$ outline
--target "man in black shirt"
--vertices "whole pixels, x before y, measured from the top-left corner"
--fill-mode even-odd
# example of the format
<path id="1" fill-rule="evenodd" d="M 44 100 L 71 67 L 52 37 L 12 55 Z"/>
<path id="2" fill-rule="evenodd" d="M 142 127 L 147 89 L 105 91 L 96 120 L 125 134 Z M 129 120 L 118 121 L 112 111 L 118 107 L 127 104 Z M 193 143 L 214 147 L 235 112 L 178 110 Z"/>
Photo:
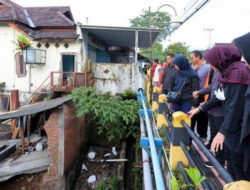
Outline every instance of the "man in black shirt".
<path id="1" fill-rule="evenodd" d="M 165 67 L 161 83 L 161 87 L 160 88 L 162 93 L 166 95 L 167 95 L 169 90 L 170 84 L 170 80 L 172 75 L 175 71 L 175 68 L 173 63 L 172 62 L 174 59 L 174 54 L 170 53 L 169 54 L 168 53 L 166 57 L 168 65 L 168 66 Z"/>

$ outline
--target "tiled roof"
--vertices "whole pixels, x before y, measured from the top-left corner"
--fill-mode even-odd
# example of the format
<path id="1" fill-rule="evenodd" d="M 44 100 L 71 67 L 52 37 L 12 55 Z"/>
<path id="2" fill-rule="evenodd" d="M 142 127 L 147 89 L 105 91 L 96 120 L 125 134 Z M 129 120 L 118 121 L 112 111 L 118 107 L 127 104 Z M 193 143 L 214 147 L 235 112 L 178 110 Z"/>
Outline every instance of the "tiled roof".
<path id="1" fill-rule="evenodd" d="M 25 32 L 34 39 L 36 40 L 45 39 L 76 39 L 77 37 L 76 30 L 74 29 L 47 29 L 35 30 L 28 27 L 23 26 L 19 25 L 21 26 L 16 26 Z"/>
<path id="2" fill-rule="evenodd" d="M 0 0 L 0 21 L 17 21 L 22 24 L 16 24 L 18 28 L 22 30 L 35 39 L 75 39 L 77 38 L 76 29 L 75 30 L 76 25 L 70 10 L 70 7 L 66 6 L 57 7 L 23 7 L 9 0 Z M 54 30 L 44 30 L 41 28 L 48 28 Z M 70 27 L 70 30 L 66 29 Z"/>
<path id="3" fill-rule="evenodd" d="M 2 3 L 7 6 L 5 7 L 0 8 L 0 20 L 3 21 L 10 21 L 14 20 L 30 26 L 31 27 L 28 18 L 29 17 L 36 27 L 41 27 L 45 26 L 52 27 L 70 27 L 75 26 L 75 23 L 71 14 L 70 7 L 65 6 L 63 7 L 22 7 L 19 5 L 9 0 L 0 0 L 0 3 Z M 72 20 L 68 18 L 64 14 L 66 13 L 72 17 Z"/>
<path id="4" fill-rule="evenodd" d="M 1 17 L 0 15 L 0 21 L 3 21 L 12 20 L 13 16 L 12 11 L 11 13 L 11 8 L 0 8 L 0 13 Z"/>
<path id="5" fill-rule="evenodd" d="M 72 20 L 68 19 L 65 15 L 62 14 L 68 11 L 70 12 L 70 8 L 68 7 L 28 7 L 30 8 L 25 8 L 27 11 L 32 20 L 36 26 L 74 26 L 75 24 Z"/>

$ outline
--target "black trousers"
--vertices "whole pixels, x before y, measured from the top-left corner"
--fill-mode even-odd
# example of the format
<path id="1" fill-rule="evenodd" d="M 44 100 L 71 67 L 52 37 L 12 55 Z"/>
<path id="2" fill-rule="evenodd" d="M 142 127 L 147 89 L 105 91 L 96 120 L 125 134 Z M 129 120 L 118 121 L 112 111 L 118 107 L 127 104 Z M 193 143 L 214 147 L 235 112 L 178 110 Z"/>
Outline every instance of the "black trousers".
<path id="1" fill-rule="evenodd" d="M 168 90 L 166 90 L 162 89 L 162 93 L 166 95 L 168 94 Z"/>
<path id="2" fill-rule="evenodd" d="M 193 131 L 196 125 L 197 122 L 197 133 L 198 133 L 200 138 L 205 138 L 206 140 L 207 136 L 208 121 L 208 117 L 206 112 L 201 112 L 197 114 L 191 119 L 191 127 Z"/>
<path id="3" fill-rule="evenodd" d="M 230 151 L 230 149 L 226 147 L 226 150 L 228 154 L 227 161 L 227 169 L 228 171 L 231 175 L 236 181 L 241 180 L 243 180 L 250 181 L 250 164 L 248 166 L 245 172 L 244 169 L 244 155 L 235 153 L 236 152 Z M 250 162 L 250 158 L 249 161 Z"/>
<path id="4" fill-rule="evenodd" d="M 219 117 L 211 115 L 212 114 L 208 114 L 208 116 L 210 127 L 210 131 L 211 137 L 210 135 L 209 145 L 211 145 L 214 138 L 219 131 L 222 124 L 224 120 L 224 116 Z M 220 150 L 215 153 L 215 156 L 218 161 L 223 165 L 226 160 L 226 153 L 224 149 L 222 150 Z"/>

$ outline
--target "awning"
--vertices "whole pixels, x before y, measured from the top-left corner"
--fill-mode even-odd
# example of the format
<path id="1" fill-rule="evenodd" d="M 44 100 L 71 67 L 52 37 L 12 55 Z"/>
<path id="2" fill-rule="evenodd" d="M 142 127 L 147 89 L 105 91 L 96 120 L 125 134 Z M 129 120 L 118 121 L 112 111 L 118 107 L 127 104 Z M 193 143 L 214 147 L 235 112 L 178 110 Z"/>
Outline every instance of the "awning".
<path id="1" fill-rule="evenodd" d="M 151 34 L 151 39 L 152 43 L 154 42 L 162 30 L 158 29 L 141 28 L 125 27 L 116 27 L 98 26 L 82 25 L 80 26 L 83 32 L 88 32 L 88 33 L 91 37 L 95 38 L 107 46 L 126 47 L 135 47 L 136 42 L 135 37 L 136 39 L 136 30 L 138 33 L 138 47 L 141 48 L 146 48 L 150 47 L 150 32 Z"/>

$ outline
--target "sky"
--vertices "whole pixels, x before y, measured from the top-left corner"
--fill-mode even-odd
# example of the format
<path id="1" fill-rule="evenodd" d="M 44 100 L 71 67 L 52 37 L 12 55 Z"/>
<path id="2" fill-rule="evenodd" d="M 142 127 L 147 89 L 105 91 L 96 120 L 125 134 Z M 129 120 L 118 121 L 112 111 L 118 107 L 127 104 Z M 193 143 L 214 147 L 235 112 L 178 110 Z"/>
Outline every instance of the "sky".
<path id="1" fill-rule="evenodd" d="M 210 0 L 201 9 L 178 29 L 172 33 L 173 34 L 162 43 L 165 49 L 170 43 L 181 42 L 186 43 L 190 50 L 198 49 L 201 50 L 209 48 L 209 32 L 204 30 L 204 28 L 212 28 L 211 37 L 213 43 L 229 43 L 233 41 L 233 39 L 246 33 L 250 32 L 250 0 Z M 183 19 L 199 5 L 203 0 L 128 0 L 124 1 L 118 0 L 91 0 L 87 1 L 73 0 L 44 0 L 40 1 L 36 0 L 11 0 L 24 7 L 45 6 L 70 6 L 74 17 L 75 21 L 85 24 L 88 17 L 88 25 L 115 26 L 129 27 L 130 25 L 129 20 L 141 15 L 143 9 L 148 10 L 150 6 L 152 12 L 156 11 L 161 5 L 168 4 L 172 5 L 176 9 L 178 16 L 182 16 L 187 5 L 193 2 L 197 2 L 188 13 L 181 18 Z M 175 12 L 169 7 L 166 6 L 160 9 L 167 12 L 172 16 Z"/>

